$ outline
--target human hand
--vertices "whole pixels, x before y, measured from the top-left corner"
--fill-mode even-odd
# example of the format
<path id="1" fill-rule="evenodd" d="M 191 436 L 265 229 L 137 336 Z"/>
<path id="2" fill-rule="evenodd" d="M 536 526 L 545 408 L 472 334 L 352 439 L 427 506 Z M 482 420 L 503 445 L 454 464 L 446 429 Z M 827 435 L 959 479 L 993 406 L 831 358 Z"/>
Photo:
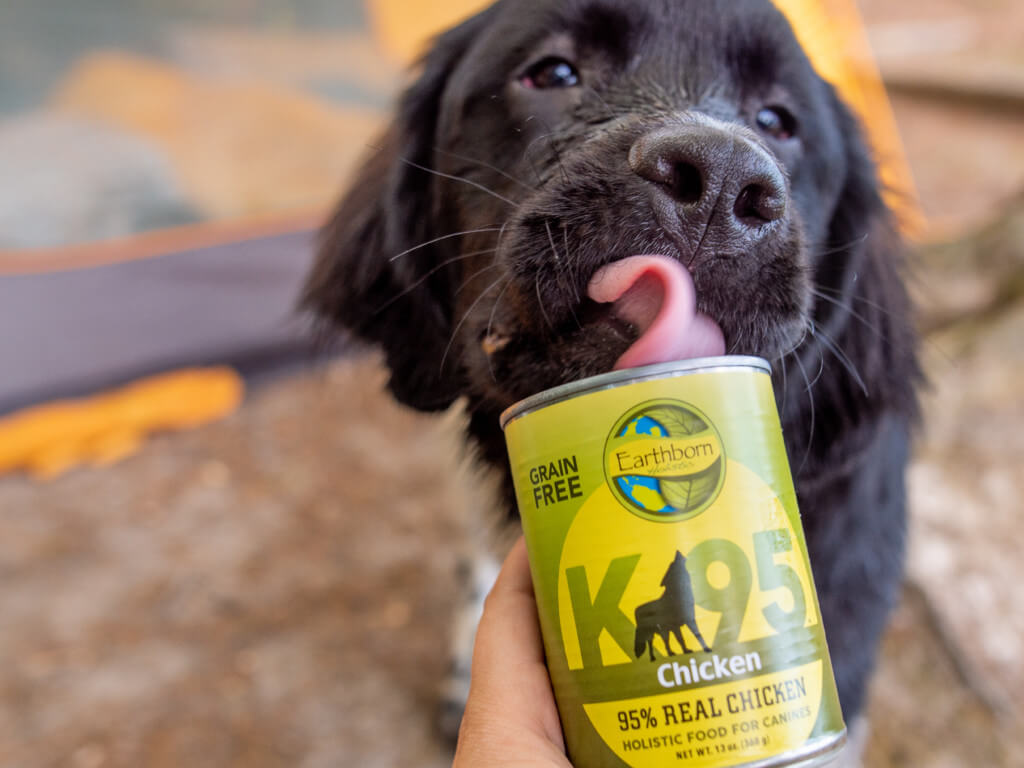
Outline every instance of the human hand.
<path id="1" fill-rule="evenodd" d="M 485 603 L 474 646 L 471 686 L 460 730 L 453 768 L 498 768 L 515 766 L 519 768 L 573 768 L 565 756 L 563 736 L 547 672 L 524 540 L 520 538 L 507 557 L 497 580 Z"/>

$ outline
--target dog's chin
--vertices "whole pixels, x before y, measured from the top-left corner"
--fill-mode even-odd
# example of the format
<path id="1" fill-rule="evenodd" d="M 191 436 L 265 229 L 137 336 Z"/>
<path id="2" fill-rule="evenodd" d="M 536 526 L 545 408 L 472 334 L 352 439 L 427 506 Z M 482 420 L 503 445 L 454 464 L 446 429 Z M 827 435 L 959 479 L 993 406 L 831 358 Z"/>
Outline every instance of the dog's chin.
<path id="1" fill-rule="evenodd" d="M 610 305 L 584 300 L 581 304 L 564 312 L 570 318 L 556 325 L 553 317 L 548 324 L 539 308 L 535 313 L 541 322 L 529 325 L 513 320 L 492 323 L 476 334 L 475 348 L 470 356 L 470 380 L 480 399 L 499 409 L 545 389 L 611 371 L 622 356 L 639 338 L 640 330 L 615 314 Z M 763 317 L 757 313 L 737 320 L 724 314 L 720 323 L 725 337 L 727 354 L 756 356 L 775 362 L 797 348 L 806 335 L 808 325 L 805 313 L 801 311 L 784 319 Z"/>
<path id="2" fill-rule="evenodd" d="M 809 326 L 807 315 L 802 312 L 782 322 L 777 321 L 760 324 L 756 322 L 744 322 L 738 327 L 730 327 L 726 337 L 733 340 L 727 348 L 727 354 L 759 357 L 775 363 L 798 348 L 807 336 L 807 330 Z"/>
<path id="3" fill-rule="evenodd" d="M 527 324 L 514 320 L 493 324 L 476 335 L 478 340 L 470 356 L 470 380 L 482 399 L 501 409 L 523 398 L 558 385 L 611 371 L 620 356 L 639 338 L 639 331 L 614 315 L 610 307 L 587 300 L 567 313 L 570 319 L 556 324 L 552 317 L 550 325 L 537 310 L 541 322 Z"/>

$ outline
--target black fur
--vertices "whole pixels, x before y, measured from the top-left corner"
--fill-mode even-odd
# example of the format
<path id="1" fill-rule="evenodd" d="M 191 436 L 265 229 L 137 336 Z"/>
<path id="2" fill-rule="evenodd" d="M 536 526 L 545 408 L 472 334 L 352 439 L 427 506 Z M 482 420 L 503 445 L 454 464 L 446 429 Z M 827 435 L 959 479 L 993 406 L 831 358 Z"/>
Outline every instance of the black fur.
<path id="1" fill-rule="evenodd" d="M 385 348 L 395 396 L 420 409 L 441 409 L 465 395 L 471 409 L 470 432 L 485 459 L 503 468 L 507 462 L 497 414 L 514 401 L 552 385 L 608 370 L 636 334 L 585 297 L 585 286 L 596 268 L 624 255 L 667 253 L 687 263 L 697 286 L 699 308 L 722 326 L 729 353 L 762 355 L 773 361 L 782 418 L 844 711 L 849 719 L 860 711 L 877 644 L 901 580 L 905 531 L 903 478 L 919 373 L 907 299 L 901 279 L 900 245 L 857 123 L 830 87 L 814 73 L 783 18 L 767 0 L 678 0 L 504 0 L 439 38 L 401 101 L 393 124 L 323 233 L 319 259 L 306 287 L 305 307 Z M 632 170 L 627 156 L 641 137 L 676 131 L 681 148 L 705 128 L 779 164 L 785 215 L 754 222 L 737 238 L 728 173 L 714 194 L 695 203 Z M 554 55 L 576 65 L 580 82 L 565 87 L 529 88 L 530 65 Z M 786 130 L 774 135 L 755 120 L 762 106 L 776 107 Z"/>

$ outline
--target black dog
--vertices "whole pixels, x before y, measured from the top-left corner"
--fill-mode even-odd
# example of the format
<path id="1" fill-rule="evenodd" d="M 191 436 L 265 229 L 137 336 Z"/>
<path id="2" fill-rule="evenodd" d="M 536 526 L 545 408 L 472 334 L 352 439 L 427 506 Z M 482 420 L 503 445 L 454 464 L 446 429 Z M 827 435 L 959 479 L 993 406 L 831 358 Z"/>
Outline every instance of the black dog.
<path id="1" fill-rule="evenodd" d="M 670 643 L 670 635 L 674 634 L 684 653 L 689 653 L 681 631 L 683 625 L 691 630 L 705 652 L 711 652 L 700 632 L 695 617 L 695 604 L 691 581 L 685 565 L 686 558 L 678 551 L 660 583 L 666 589 L 658 599 L 639 605 L 635 611 L 636 631 L 634 645 L 634 653 L 638 659 L 647 649 L 651 661 L 655 660 L 653 640 L 655 634 L 659 634 L 669 655 L 673 655 Z"/>
<path id="2" fill-rule="evenodd" d="M 918 370 L 897 238 L 857 123 L 829 85 L 817 77 L 783 17 L 768 0 L 503 0 L 437 39 L 416 82 L 403 94 L 395 121 L 324 231 L 319 259 L 305 290 L 305 305 L 324 319 L 384 347 L 395 396 L 420 409 L 442 409 L 463 396 L 469 405 L 469 432 L 486 461 L 508 472 L 498 414 L 510 403 L 544 388 L 608 370 L 637 336 L 637 329 L 587 297 L 588 280 L 599 267 L 631 254 L 666 254 L 687 265 L 696 286 L 699 310 L 718 322 L 730 353 L 759 355 L 772 361 L 782 417 L 843 709 L 851 722 L 862 707 L 877 644 L 900 585 L 905 539 L 904 479 Z"/>

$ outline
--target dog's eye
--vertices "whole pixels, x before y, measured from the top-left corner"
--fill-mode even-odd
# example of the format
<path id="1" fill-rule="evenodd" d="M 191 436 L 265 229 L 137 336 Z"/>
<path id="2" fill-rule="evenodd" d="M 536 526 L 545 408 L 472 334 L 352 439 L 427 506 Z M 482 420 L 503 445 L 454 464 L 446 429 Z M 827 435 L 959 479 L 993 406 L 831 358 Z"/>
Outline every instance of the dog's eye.
<path id="1" fill-rule="evenodd" d="M 780 106 L 768 106 L 760 109 L 756 114 L 755 121 L 758 128 L 761 132 L 773 138 L 783 140 L 791 138 L 796 134 L 796 121 L 792 114 L 785 108 Z"/>
<path id="2" fill-rule="evenodd" d="M 530 65 L 520 77 L 520 81 L 524 86 L 541 89 L 574 87 L 580 83 L 580 76 L 573 64 L 563 58 L 555 56 L 548 56 Z"/>

